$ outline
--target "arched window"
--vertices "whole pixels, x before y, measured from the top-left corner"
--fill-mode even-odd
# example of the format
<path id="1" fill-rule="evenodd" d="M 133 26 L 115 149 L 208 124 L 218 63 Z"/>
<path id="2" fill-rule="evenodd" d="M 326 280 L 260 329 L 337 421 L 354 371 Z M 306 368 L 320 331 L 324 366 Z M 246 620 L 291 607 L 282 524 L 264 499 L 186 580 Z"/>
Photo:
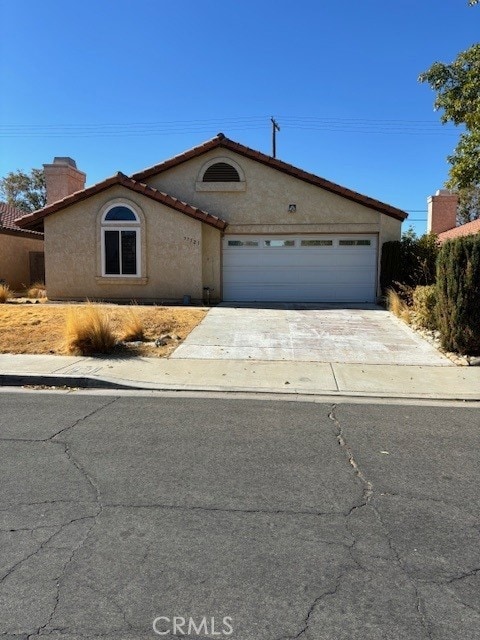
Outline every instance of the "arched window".
<path id="1" fill-rule="evenodd" d="M 101 232 L 102 252 L 102 276 L 140 276 L 140 250 L 141 244 L 140 240 L 141 228 L 140 220 L 136 212 L 129 206 L 125 204 L 118 205 L 116 204 L 106 210 L 102 218 Z"/>
<path id="2" fill-rule="evenodd" d="M 218 162 L 208 167 L 203 176 L 203 182 L 240 182 L 240 176 L 235 167 L 225 162 Z"/>
<path id="3" fill-rule="evenodd" d="M 139 221 L 135 213 L 129 207 L 121 205 L 117 205 L 108 210 L 104 217 L 104 221 L 125 221 L 134 222 Z"/>

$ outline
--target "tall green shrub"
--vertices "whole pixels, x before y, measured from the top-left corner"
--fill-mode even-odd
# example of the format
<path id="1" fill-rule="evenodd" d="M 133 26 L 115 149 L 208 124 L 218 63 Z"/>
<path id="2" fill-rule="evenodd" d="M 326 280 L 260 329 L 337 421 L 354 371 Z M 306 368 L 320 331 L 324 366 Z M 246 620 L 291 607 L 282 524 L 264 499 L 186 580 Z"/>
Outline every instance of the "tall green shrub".
<path id="1" fill-rule="evenodd" d="M 413 231 L 403 234 L 401 241 L 392 241 L 384 243 L 382 247 L 381 264 L 381 285 L 383 293 L 390 288 L 397 290 L 402 295 L 402 288 L 412 288 L 434 284 L 436 277 L 436 261 L 439 250 L 437 236 L 428 233 L 418 238 Z"/>
<path id="2" fill-rule="evenodd" d="M 448 241 L 443 245 L 439 253 L 437 264 L 437 313 L 442 344 L 445 349 L 463 354 L 480 355 L 480 236 L 467 236 Z"/>
<path id="3" fill-rule="evenodd" d="M 385 292 L 392 287 L 393 283 L 401 280 L 401 241 L 388 241 L 383 244 L 381 256 L 381 268 L 380 281 L 382 292 Z"/>

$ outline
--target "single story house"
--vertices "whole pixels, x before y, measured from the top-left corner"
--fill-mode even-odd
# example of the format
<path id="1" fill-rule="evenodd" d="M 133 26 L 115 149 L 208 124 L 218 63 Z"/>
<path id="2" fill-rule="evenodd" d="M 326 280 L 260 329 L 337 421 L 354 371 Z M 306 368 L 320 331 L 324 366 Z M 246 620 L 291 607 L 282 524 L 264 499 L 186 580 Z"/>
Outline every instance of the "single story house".
<path id="1" fill-rule="evenodd" d="M 212 301 L 285 301 L 374 302 L 379 294 L 379 268 L 381 248 L 384 242 L 400 239 L 402 222 L 408 216 L 404 211 L 346 188 L 217 134 L 213 139 L 161 163 L 129 176 L 120 173 L 88 188 L 84 188 L 84 175 L 70 158 L 55 158 L 53 164 L 45 165 L 47 188 L 47 206 L 16 221 L 22 228 L 45 232 L 46 282 L 49 298 L 58 300 L 79 299 L 166 301 L 182 300 L 187 295 L 194 301 L 204 299 L 207 290 Z"/>
<path id="2" fill-rule="evenodd" d="M 436 234 L 440 243 L 459 237 L 480 233 L 480 219 L 474 220 L 470 222 L 457 226 L 458 195 L 446 189 L 442 189 L 437 191 L 435 195 L 428 198 L 428 213 L 427 232 Z"/>
<path id="3" fill-rule="evenodd" d="M 26 214 L 8 203 L 0 202 L 0 282 L 5 282 L 12 289 L 18 291 L 35 282 L 44 282 L 44 252 L 43 233 L 20 228 L 16 225 L 14 220 Z"/>

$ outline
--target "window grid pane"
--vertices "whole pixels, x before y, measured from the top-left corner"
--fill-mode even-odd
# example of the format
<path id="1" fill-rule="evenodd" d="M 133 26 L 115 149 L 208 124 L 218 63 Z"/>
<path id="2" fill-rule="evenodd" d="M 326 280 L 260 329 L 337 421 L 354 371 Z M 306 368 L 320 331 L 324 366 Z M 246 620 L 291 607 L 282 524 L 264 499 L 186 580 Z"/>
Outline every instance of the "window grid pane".
<path id="1" fill-rule="evenodd" d="M 253 241 L 245 240 L 247 241 L 235 240 L 229 240 L 228 242 L 228 246 L 237 247 L 244 247 L 242 246 L 251 247 L 258 247 L 258 241 Z"/>
<path id="2" fill-rule="evenodd" d="M 372 245 L 370 240 L 362 239 L 359 240 L 340 240 L 339 243 L 340 246 L 368 246 Z"/>
<path id="3" fill-rule="evenodd" d="M 137 271 L 136 266 L 136 231 L 131 230 L 121 232 L 121 244 L 122 266 L 122 275 L 135 275 Z"/>
<path id="4" fill-rule="evenodd" d="M 295 246 L 295 241 L 293 240 L 265 240 L 264 242 L 264 246 L 267 247 L 291 247 Z"/>
<path id="5" fill-rule="evenodd" d="M 105 233 L 105 273 L 108 275 L 120 275 L 120 263 L 119 240 L 119 231 L 107 230 Z"/>
<path id="6" fill-rule="evenodd" d="M 301 242 L 301 246 L 309 247 L 318 246 L 333 246 L 333 241 L 331 240 L 320 240 L 316 239 L 318 240 L 302 240 Z"/>

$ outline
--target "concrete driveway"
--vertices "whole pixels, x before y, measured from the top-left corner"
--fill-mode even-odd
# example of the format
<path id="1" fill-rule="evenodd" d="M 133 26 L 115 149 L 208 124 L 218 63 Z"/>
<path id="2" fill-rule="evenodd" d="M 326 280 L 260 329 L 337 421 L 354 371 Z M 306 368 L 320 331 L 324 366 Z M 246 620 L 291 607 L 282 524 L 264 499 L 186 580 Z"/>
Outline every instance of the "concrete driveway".
<path id="1" fill-rule="evenodd" d="M 173 354 L 172 358 L 194 359 L 277 360 L 373 364 L 422 365 L 429 366 L 454 366 L 449 360 L 389 312 L 375 305 L 328 306 L 291 304 L 268 305 L 261 308 L 246 304 L 239 305 L 235 307 L 225 304 L 211 309 L 201 324 L 194 329 L 184 342 Z"/>

